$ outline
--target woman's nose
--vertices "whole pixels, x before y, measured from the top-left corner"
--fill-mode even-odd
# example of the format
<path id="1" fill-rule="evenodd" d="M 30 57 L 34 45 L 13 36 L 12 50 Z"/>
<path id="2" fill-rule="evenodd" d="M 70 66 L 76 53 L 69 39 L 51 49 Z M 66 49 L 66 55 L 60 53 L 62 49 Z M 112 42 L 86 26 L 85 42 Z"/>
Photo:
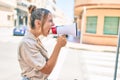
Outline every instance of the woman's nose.
<path id="1" fill-rule="evenodd" d="M 52 26 L 55 26 L 54 22 L 53 24 L 52 22 Z"/>
<path id="2" fill-rule="evenodd" d="M 51 25 L 51 28 L 56 26 L 55 25 L 53 22 Z"/>

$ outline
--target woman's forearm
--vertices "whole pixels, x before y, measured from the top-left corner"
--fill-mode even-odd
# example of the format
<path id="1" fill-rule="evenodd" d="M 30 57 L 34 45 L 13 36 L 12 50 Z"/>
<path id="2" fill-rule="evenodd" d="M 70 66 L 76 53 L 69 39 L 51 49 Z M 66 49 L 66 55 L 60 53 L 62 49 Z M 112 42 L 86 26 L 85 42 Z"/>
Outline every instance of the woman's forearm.
<path id="1" fill-rule="evenodd" d="M 49 74 L 51 73 L 55 65 L 60 52 L 61 46 L 58 44 L 56 44 L 52 54 L 50 58 L 47 62 L 45 66 L 41 71 L 44 73 Z"/>

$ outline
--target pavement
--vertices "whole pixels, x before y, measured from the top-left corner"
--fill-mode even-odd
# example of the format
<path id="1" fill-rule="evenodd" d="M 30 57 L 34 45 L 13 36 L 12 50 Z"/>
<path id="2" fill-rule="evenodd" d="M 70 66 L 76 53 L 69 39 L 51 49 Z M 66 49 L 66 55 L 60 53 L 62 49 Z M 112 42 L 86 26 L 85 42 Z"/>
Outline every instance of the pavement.
<path id="1" fill-rule="evenodd" d="M 115 65 L 116 54 L 117 48 L 116 46 L 105 46 L 85 44 L 77 43 L 68 41 L 66 46 L 62 49 L 58 58 L 57 64 L 56 65 L 53 71 L 48 78 L 48 80 L 113 80 L 114 71 Z M 53 35 L 50 35 L 48 39 L 44 40 L 43 39 L 43 43 L 45 43 L 44 41 L 48 42 L 45 44 L 44 44 L 48 50 L 49 53 L 51 53 L 55 44 L 56 39 L 52 38 Z M 105 72 L 103 71 L 106 70 Z M 97 68 L 96 66 L 97 64 Z M 105 67 L 106 66 L 108 67 Z"/>
<path id="2" fill-rule="evenodd" d="M 82 50 L 94 51 L 107 52 L 111 52 L 115 53 L 117 50 L 117 46 L 108 46 L 96 45 L 88 44 L 84 44 L 80 43 L 80 44 L 68 42 L 70 43 L 67 45 L 69 48 L 75 49 Z"/>
<path id="3" fill-rule="evenodd" d="M 48 78 L 48 80 L 113 80 L 114 68 L 115 60 L 117 49 L 117 47 L 115 46 L 106 46 L 94 45 L 78 43 L 70 42 L 68 41 L 66 46 L 63 48 L 62 49 L 58 58 L 57 64 L 56 65 L 53 71 Z M 0 37 L 1 37 L 0 41 L 3 42 L 10 42 L 19 43 L 19 42 L 22 38 L 23 37 L 13 36 L 12 35 L 12 29 L 14 28 L 0 28 Z M 49 53 L 49 55 L 51 55 L 50 52 L 51 53 L 53 49 L 57 39 L 53 38 L 53 35 L 49 35 L 48 37 L 43 39 L 44 46 L 45 46 Z M 120 77 L 118 76 L 119 78 L 117 79 L 120 79 Z M 120 72 L 117 73 L 120 74 Z"/>

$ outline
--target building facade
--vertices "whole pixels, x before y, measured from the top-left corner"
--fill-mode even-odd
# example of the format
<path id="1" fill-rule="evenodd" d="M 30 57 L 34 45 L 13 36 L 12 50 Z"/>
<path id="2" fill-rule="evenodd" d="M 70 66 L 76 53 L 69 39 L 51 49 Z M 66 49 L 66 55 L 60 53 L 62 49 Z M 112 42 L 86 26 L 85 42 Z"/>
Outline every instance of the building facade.
<path id="1" fill-rule="evenodd" d="M 14 19 L 15 25 L 13 26 L 17 27 L 21 25 L 28 25 L 28 7 L 30 2 L 29 2 L 26 0 L 17 0 L 16 3 L 17 5 L 15 9 L 16 11 L 16 16 L 15 21 Z"/>
<path id="2" fill-rule="evenodd" d="M 120 0 L 98 0 L 100 1 L 96 0 L 75 0 L 74 14 L 77 19 L 78 27 L 79 28 L 81 32 L 81 36 L 80 41 L 82 43 L 93 44 L 97 45 L 101 45 L 116 46 L 118 43 L 118 35 L 120 23 Z"/>
<path id="3" fill-rule="evenodd" d="M 65 19 L 64 12 L 63 14 L 62 10 L 58 9 L 56 5 L 56 0 L 0 0 L 0 23 L 1 21 L 0 27 L 17 27 L 21 25 L 24 25 L 29 26 L 28 20 L 29 18 L 28 19 L 29 15 L 28 10 L 28 6 L 32 4 L 33 5 L 34 5 L 38 8 L 44 8 L 48 9 L 52 12 L 53 16 L 53 21 L 54 21 L 56 25 L 63 25 L 67 23 L 66 21 L 68 21 L 66 17 Z"/>
<path id="4" fill-rule="evenodd" d="M 14 25 L 14 21 L 15 15 L 14 17 L 15 13 L 15 10 L 14 9 L 16 6 L 16 0 L 0 0 L 0 27 L 13 27 Z M 11 2 L 12 2 L 12 3 L 11 4 Z"/>

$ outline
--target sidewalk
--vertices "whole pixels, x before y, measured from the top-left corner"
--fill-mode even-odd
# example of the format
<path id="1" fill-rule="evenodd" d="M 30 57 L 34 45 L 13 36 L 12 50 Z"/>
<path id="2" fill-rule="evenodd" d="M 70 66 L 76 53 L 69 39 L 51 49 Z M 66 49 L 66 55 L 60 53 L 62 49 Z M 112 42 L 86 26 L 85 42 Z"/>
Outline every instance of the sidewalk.
<path id="1" fill-rule="evenodd" d="M 109 75 L 110 74 L 111 75 L 115 73 L 113 71 L 114 71 L 114 67 L 113 67 L 115 62 L 114 60 L 115 60 L 115 56 L 116 56 L 116 50 L 117 50 L 117 47 L 116 46 L 100 46 L 100 45 L 80 44 L 80 43 L 69 42 L 68 40 L 67 45 L 62 50 L 59 56 L 58 61 L 52 73 L 51 73 L 51 75 L 49 76 L 48 80 L 67 80 L 69 78 L 69 80 L 85 80 L 85 77 L 88 78 L 87 80 L 91 80 L 91 79 L 89 79 L 89 77 L 85 75 L 88 74 L 91 77 L 90 73 L 91 74 L 91 71 L 88 71 L 86 70 L 86 66 L 89 69 L 90 68 L 90 70 L 95 71 L 96 73 L 102 74 L 102 72 L 101 69 L 104 69 L 104 68 L 107 70 L 109 69 L 109 71 L 106 73 L 105 74 Z M 57 43 L 55 42 L 56 40 L 55 38 L 52 38 L 52 36 L 49 36 L 49 38 L 47 40 L 45 40 L 48 44 L 46 45 L 47 47 L 46 48 L 48 48 L 48 52 L 52 51 L 53 49 L 52 48 L 54 44 Z M 92 74 L 93 77 L 97 78 L 97 77 L 100 78 L 100 79 L 95 79 L 95 80 L 100 80 L 101 79 L 101 80 L 105 80 L 106 77 L 108 78 L 106 80 L 112 80 L 112 76 L 109 77 L 105 75 L 102 76 L 98 76 L 98 75 L 96 76 Z M 103 65 L 103 67 L 100 66 L 100 67 L 96 67 L 96 65 Z M 108 69 L 106 67 L 104 67 L 104 64 L 105 66 L 110 66 L 110 70 L 109 67 L 108 67 Z M 92 67 L 91 67 L 91 62 L 92 64 L 95 64 L 95 66 L 94 65 L 92 65 Z M 97 62 L 96 58 L 101 60 L 99 60 Z M 95 59 L 95 61 L 90 61 L 92 60 Z M 105 61 L 102 60 L 107 59 Z M 92 57 L 95 57 L 95 58 L 92 58 Z M 88 57 L 86 58 L 86 56 Z M 110 54 L 113 53 L 113 54 Z M 85 55 L 83 56 L 83 55 Z M 107 61 L 109 61 L 107 62 Z M 112 66 L 112 68 L 111 67 Z M 99 69 L 99 68 L 101 68 Z M 109 74 L 108 73 L 109 72 Z M 96 53 L 97 53 L 97 54 Z M 85 57 L 84 57 L 85 56 Z M 92 58 L 92 59 L 91 58 Z M 87 61 L 87 62 L 86 62 Z M 90 65 L 89 64 L 90 64 Z M 81 68 L 80 68 L 81 67 Z M 97 72 L 96 72 L 97 71 Z M 104 71 L 103 71 L 104 72 Z M 65 78 L 66 77 L 66 78 Z M 101 78 L 100 78 L 101 77 Z M 105 77 L 105 78 L 104 78 Z M 104 79 L 103 78 L 104 78 Z"/>
<path id="2" fill-rule="evenodd" d="M 93 51 L 106 52 L 111 52 L 115 53 L 117 50 L 117 46 L 108 46 L 96 45 L 88 44 L 84 44 L 78 43 L 80 44 L 76 43 L 68 42 L 67 47 L 71 48 L 72 49 L 80 50 Z"/>

